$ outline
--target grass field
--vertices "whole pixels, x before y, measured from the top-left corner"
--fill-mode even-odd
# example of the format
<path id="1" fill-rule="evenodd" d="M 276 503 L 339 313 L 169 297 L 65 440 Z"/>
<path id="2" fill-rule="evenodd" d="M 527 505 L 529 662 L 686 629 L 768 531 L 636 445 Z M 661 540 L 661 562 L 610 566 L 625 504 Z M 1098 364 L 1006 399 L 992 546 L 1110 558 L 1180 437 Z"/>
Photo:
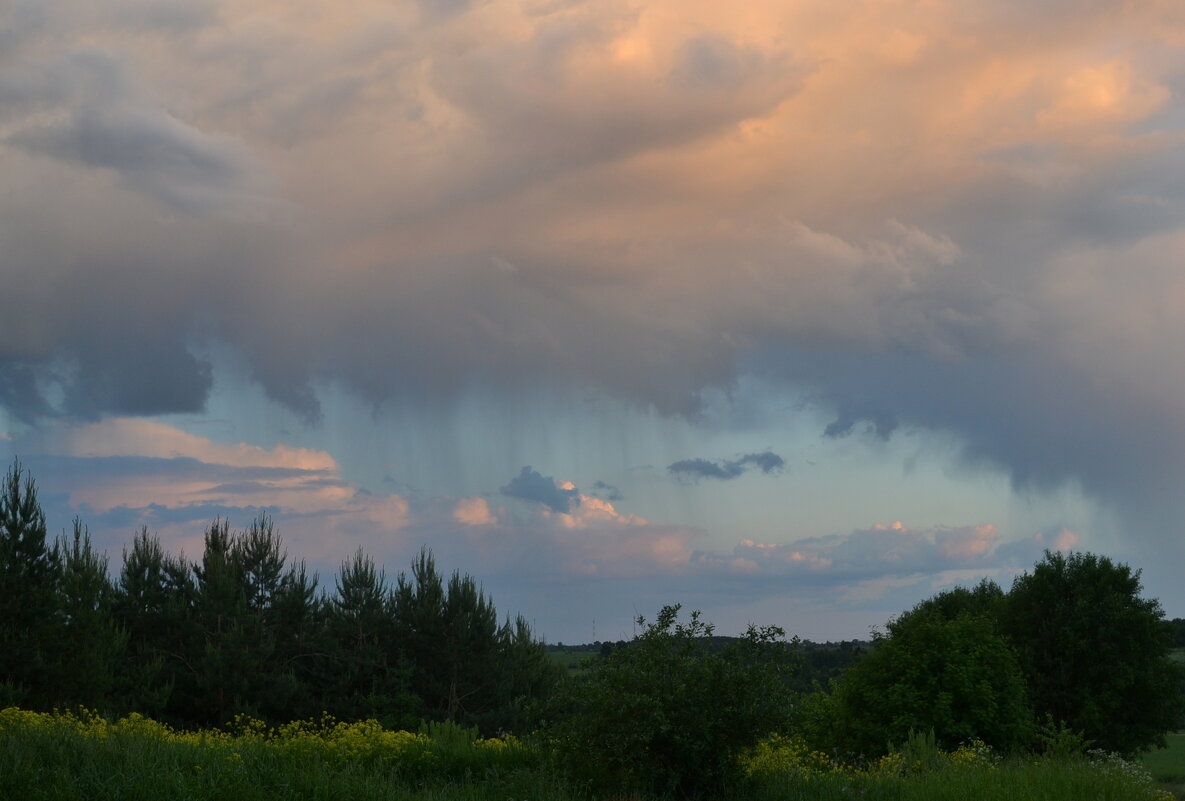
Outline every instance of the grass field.
<path id="1" fill-rule="evenodd" d="M 386 731 L 373 722 L 347 724 L 331 720 L 296 723 L 272 729 L 244 719 L 230 733 L 219 731 L 179 732 L 137 715 L 112 723 L 96 716 L 51 715 L 0 709 L 0 798 L 27 801 L 332 801 L 343 799 L 375 801 L 600 801 L 561 776 L 545 745 L 506 738 L 480 739 L 474 731 L 438 724 L 418 733 Z M 1031 798 L 1046 801 L 1165 801 L 1170 797 L 1155 787 L 1144 768 L 1116 759 L 1052 762 L 1030 759 L 999 762 L 984 746 L 918 755 L 907 748 L 861 770 L 835 765 L 793 739 L 774 739 L 743 760 L 749 778 L 726 795 L 732 801 L 846 801 L 853 799 L 893 801 L 1012 801 Z M 613 800 L 648 801 L 642 795 L 610 795 Z M 1184 744 L 1175 737 L 1173 749 Z"/>
<path id="2" fill-rule="evenodd" d="M 549 655 L 553 662 L 565 668 L 569 673 L 574 675 L 583 672 L 585 662 L 599 654 L 598 650 L 594 648 L 580 650 L 550 650 Z"/>
<path id="3" fill-rule="evenodd" d="M 1171 791 L 1180 799 L 1185 799 L 1185 730 L 1167 736 L 1168 743 L 1166 748 L 1151 752 L 1144 757 L 1142 761 L 1157 782 L 1163 787 Z"/>

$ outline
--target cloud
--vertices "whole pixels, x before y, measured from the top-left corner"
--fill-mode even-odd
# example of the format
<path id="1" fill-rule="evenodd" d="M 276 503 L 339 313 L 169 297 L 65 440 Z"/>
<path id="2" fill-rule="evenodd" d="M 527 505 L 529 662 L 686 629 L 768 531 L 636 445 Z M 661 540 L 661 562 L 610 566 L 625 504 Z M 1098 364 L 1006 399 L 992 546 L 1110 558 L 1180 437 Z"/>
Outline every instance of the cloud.
<path id="1" fill-rule="evenodd" d="M 3 141 L 16 149 L 75 165 L 113 171 L 129 187 L 182 212 L 191 213 L 246 211 L 243 201 L 253 194 L 256 202 L 264 198 L 261 168 L 242 142 L 231 136 L 205 132 L 162 107 L 122 58 L 104 50 L 79 48 L 54 60 L 33 61 L 26 67 L 37 88 L 20 89 L 19 84 L 9 90 L 16 101 L 15 128 Z M 56 101 L 56 113 L 46 114 L 46 100 Z"/>
<path id="2" fill-rule="evenodd" d="M 701 458 L 685 459 L 670 464 L 667 469 L 670 474 L 681 480 L 697 481 L 702 478 L 710 478 L 722 480 L 729 480 L 737 478 L 751 468 L 756 468 L 766 475 L 779 472 L 785 468 L 785 459 L 769 451 L 762 452 L 747 454 L 736 460 L 727 460 L 711 461 Z"/>
<path id="3" fill-rule="evenodd" d="M 557 513 L 568 513 L 573 507 L 581 505 L 581 497 L 576 489 L 568 483 L 561 485 L 551 478 L 543 476 L 529 466 L 524 466 L 519 474 L 499 490 L 503 495 L 525 501 L 542 504 Z"/>
<path id="4" fill-rule="evenodd" d="M 624 496 L 619 488 L 598 479 L 593 485 L 593 491 L 599 493 L 604 496 L 604 499 L 611 502 L 624 500 Z"/>
<path id="5" fill-rule="evenodd" d="M 269 449 L 246 443 L 222 443 L 191 434 L 176 427 L 162 422 L 135 418 L 109 418 L 98 423 L 60 427 L 50 432 L 44 441 L 50 453 L 89 458 L 118 456 L 171 459 L 183 458 L 241 468 L 283 468 L 328 474 L 337 470 L 336 460 L 327 452 L 279 444 Z"/>
<path id="6" fill-rule="evenodd" d="M 821 537 L 745 538 L 728 549 L 710 531 L 651 520 L 526 467 L 509 485 L 533 505 L 530 515 L 516 514 L 480 495 L 430 497 L 370 491 L 342 477 L 337 461 L 325 451 L 281 445 L 266 448 L 243 442 L 219 442 L 158 421 L 116 419 L 85 425 L 58 424 L 55 431 L 22 432 L 2 441 L 6 450 L 18 451 L 36 478 L 52 531 L 79 514 L 103 549 L 115 557 L 142 525 L 159 535 L 166 547 L 194 559 L 201 551 L 203 529 L 218 516 L 240 527 L 264 511 L 273 517 L 291 556 L 327 576 L 358 546 L 393 570 L 408 564 L 423 544 L 432 548 L 440 563 L 477 575 L 506 611 L 521 609 L 544 619 L 552 632 L 570 632 L 587 614 L 629 616 L 631 602 L 645 612 L 673 599 L 717 611 L 739 632 L 747 618 L 741 611 L 763 607 L 766 620 L 774 603 L 795 605 L 822 603 L 834 616 L 861 609 L 866 623 L 842 631 L 860 633 L 870 617 L 876 622 L 951 583 L 990 576 L 1002 582 L 1036 562 L 1045 547 L 1068 548 L 1077 545 L 1079 535 L 1059 527 L 1010 542 L 991 524 L 912 528 L 899 521 Z"/>
<path id="7" fill-rule="evenodd" d="M 956 582 L 973 582 L 987 576 L 1007 585 L 1011 577 L 1040 558 L 1043 537 L 1004 543 L 998 529 L 992 524 L 912 529 L 897 521 L 889 525 L 879 524 L 845 534 L 766 543 L 743 538 L 731 552 L 696 550 L 691 559 L 698 576 L 715 581 L 730 580 L 731 591 L 752 597 L 822 593 L 839 603 L 876 605 L 892 613 L 892 603 L 912 604 L 925 595 Z M 907 587 L 911 593 L 904 602 L 887 594 Z"/>
<path id="8" fill-rule="evenodd" d="M 484 498 L 465 498 L 458 501 L 453 512 L 453 518 L 458 522 L 473 526 L 490 525 L 497 521 L 487 502 Z"/>
<path id="9" fill-rule="evenodd" d="M 1183 503 L 1165 478 L 1185 471 L 1185 372 L 1175 351 L 1185 335 L 1181 207 L 1185 198 L 1180 14 L 1162 3 L 1022 4 L 1000 0 L 939 6 L 856 3 L 846 15 L 821 15 L 808 5 L 755 1 L 740 15 L 707 3 L 452 2 L 267 5 L 264 12 L 224 3 L 107 2 L 16 3 L 0 40 L 0 237 L 5 249 L 0 317 L 0 404 L 22 423 L 201 411 L 220 382 L 211 352 L 232 351 L 248 381 L 309 422 L 323 418 L 326 387 L 353 393 L 381 412 L 408 405 L 435 409 L 482 392 L 512 401 L 540 388 L 576 388 L 696 421 L 706 395 L 755 374 L 833 414 L 827 435 L 893 437 L 934 430 L 962 441 L 964 461 L 1004 470 L 1027 491 L 1079 484 L 1151 547 L 1171 543 Z M 686 476 L 728 478 L 733 461 L 687 460 Z"/>
<path id="10" fill-rule="evenodd" d="M 164 114 L 133 109 L 121 114 L 106 110 L 84 108 L 72 119 L 57 125 L 23 130 L 7 138 L 10 144 L 30 152 L 87 166 L 112 169 L 133 188 L 182 211 L 191 212 L 226 208 L 229 196 L 246 189 L 251 160 L 243 147 L 229 138 L 207 136 Z"/>

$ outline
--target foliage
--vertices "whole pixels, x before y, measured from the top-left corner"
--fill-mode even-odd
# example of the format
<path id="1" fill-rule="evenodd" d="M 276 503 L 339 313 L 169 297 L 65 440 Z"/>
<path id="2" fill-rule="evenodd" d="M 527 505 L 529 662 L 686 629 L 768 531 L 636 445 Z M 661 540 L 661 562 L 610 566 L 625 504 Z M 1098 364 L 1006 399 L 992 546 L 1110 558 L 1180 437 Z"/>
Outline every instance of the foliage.
<path id="1" fill-rule="evenodd" d="M 1002 752 L 1017 751 L 1027 740 L 1029 715 L 1025 700 L 1025 685 L 1011 650 L 985 617 L 962 616 L 949 620 L 932 611 L 923 611 L 897 621 L 888 636 L 880 635 L 871 651 L 841 678 L 830 701 L 819 702 L 831 723 L 829 731 L 820 732 L 820 720 L 809 729 L 819 745 L 870 758 L 887 752 L 891 742 L 905 742 L 913 732 L 932 732 L 943 749 L 979 738 Z"/>
<path id="2" fill-rule="evenodd" d="M 188 566 L 183 559 L 165 553 L 158 539 L 142 527 L 133 540 L 131 551 L 124 549 L 122 567 L 115 587 L 114 616 L 128 636 L 124 658 L 116 677 L 116 689 L 111 701 L 114 708 L 163 717 L 174 707 L 174 699 L 183 699 L 189 691 L 190 685 L 186 654 L 193 639 L 191 617 L 196 589 Z"/>
<path id="3" fill-rule="evenodd" d="M 482 739 L 473 731 L 447 725 L 431 726 L 418 733 L 385 729 L 372 720 L 349 723 L 326 718 L 271 727 L 255 719 L 237 718 L 233 733 L 217 730 L 181 731 L 133 713 L 113 723 L 95 714 L 41 714 L 11 708 L 0 710 L 0 798 L 108 800 L 172 798 L 272 800 L 291 798 L 414 799 L 430 800 L 531 798 L 574 801 L 575 796 L 548 774 L 540 749 L 511 737 Z"/>
<path id="4" fill-rule="evenodd" d="M 767 734 L 784 728 L 788 706 L 787 682 L 794 664 L 781 628 L 750 628 L 744 640 L 721 649 L 709 648 L 713 628 L 694 611 L 686 624 L 678 622 L 679 605 L 663 607 L 653 624 L 638 618 L 642 631 L 632 642 L 594 663 L 581 682 L 573 682 L 552 732 L 570 771 L 597 790 L 609 792 L 639 792 L 690 797 L 720 792 L 741 779 L 739 756 Z"/>
<path id="5" fill-rule="evenodd" d="M 372 559 L 360 551 L 341 565 L 332 593 L 321 592 L 301 561 L 291 565 L 270 517 L 262 515 L 240 532 L 219 518 L 206 529 L 201 556 L 195 563 L 165 552 L 156 536 L 141 528 L 124 554 L 117 581 L 111 582 L 106 557 L 96 552 L 82 522 L 75 519 L 73 535 L 49 542 L 33 479 L 15 462 L 0 486 L 0 674 L 0 706 L 19 703 L 35 709 L 67 708 L 81 704 L 112 714 L 143 712 L 175 726 L 223 725 L 242 713 L 275 722 L 327 712 L 349 720 L 375 718 L 392 727 L 416 727 L 424 717 L 480 726 L 482 731 L 530 730 L 535 709 L 562 676 L 522 618 L 499 625 L 494 605 L 470 576 L 455 572 L 445 583 L 426 548 L 413 566 L 413 582 L 401 574 L 394 589 Z"/>
<path id="6" fill-rule="evenodd" d="M 412 565 L 412 578 L 400 574 L 394 596 L 397 634 L 414 667 L 412 674 L 413 687 L 431 719 L 468 722 L 494 705 L 494 676 L 489 669 L 497 654 L 497 618 L 495 609 L 473 578 L 454 572 L 446 584 L 427 549 L 423 549 Z"/>
<path id="7" fill-rule="evenodd" d="M 1103 749 L 1129 755 L 1164 742 L 1164 734 L 1174 729 L 1185 701 L 1180 690 L 1180 668 L 1169 659 L 1170 646 L 1159 601 L 1141 598 L 1140 571 L 1087 552 L 1065 555 L 1048 551 L 1032 572 L 1017 576 L 1002 608 L 1001 627 L 1015 650 L 1028 685 L 1030 702 L 1037 716 L 1062 722 Z"/>
<path id="8" fill-rule="evenodd" d="M 543 744 L 508 738 L 481 739 L 470 729 L 441 723 L 416 732 L 387 730 L 371 721 L 348 723 L 326 718 L 273 727 L 254 719 L 238 719 L 234 734 L 218 730 L 180 731 L 135 714 L 113 722 L 92 714 L 41 714 L 6 708 L 0 711 L 0 797 L 48 801 L 108 801 L 132 799 L 188 798 L 265 801 L 294 798 L 400 799 L 404 801 L 487 801 L 530 798 L 534 801 L 575 801 L 582 796 L 553 773 Z M 999 760 L 981 744 L 972 743 L 941 754 L 923 770 L 907 769 L 905 750 L 861 768 L 830 763 L 792 738 L 773 738 L 760 743 L 740 760 L 747 782 L 737 795 L 757 801 L 835 801 L 855 799 L 892 799 L 896 801 L 1009 801 L 1020 798 L 1041 798 L 1050 801 L 1168 801 L 1139 767 L 1107 753 L 1070 761 Z"/>
<path id="9" fill-rule="evenodd" d="M 58 595 L 62 569 L 60 552 L 48 542 L 45 517 L 37 501 L 35 480 L 15 461 L 0 484 L 0 622 L 0 699 L 44 706 L 52 703 L 55 670 L 65 645 L 60 626 Z"/>
<path id="10" fill-rule="evenodd" d="M 1175 618 L 1173 619 L 1164 621 L 1164 627 L 1168 633 L 1172 648 L 1185 648 L 1185 618 Z"/>
<path id="11" fill-rule="evenodd" d="M 294 798 L 400 799 L 404 801 L 487 801 L 530 798 L 536 801 L 575 801 L 583 796 L 554 773 L 545 743 L 507 737 L 482 739 L 474 730 L 447 723 L 427 725 L 418 732 L 388 730 L 372 721 L 349 723 L 326 717 L 272 727 L 257 719 L 237 718 L 233 732 L 214 730 L 182 731 L 135 714 L 113 722 L 92 713 L 42 714 L 11 708 L 0 710 L 0 797 L 47 801 L 124 801 L 128 799 L 188 798 L 265 801 Z M 1076 759 L 1000 759 L 982 742 L 969 742 L 951 751 L 937 750 L 928 735 L 916 735 L 899 750 L 864 766 L 843 765 L 809 749 L 800 738 L 779 736 L 764 739 L 737 760 L 746 785 L 727 795 L 762 801 L 847 801 L 854 799 L 891 799 L 895 801 L 1012 801 L 1021 797 L 1054 801 L 1171 801 L 1171 796 L 1157 789 L 1148 771 L 1113 754 L 1098 751 Z"/>
<path id="12" fill-rule="evenodd" d="M 1063 721 L 1055 721 L 1049 714 L 1035 729 L 1035 741 L 1038 751 L 1048 759 L 1070 759 L 1079 757 L 1085 754 L 1093 743 L 1079 732 L 1072 729 Z"/>
<path id="13" fill-rule="evenodd" d="M 336 578 L 336 593 L 328 602 L 325 615 L 330 657 L 325 666 L 331 671 L 323 678 L 326 706 L 338 715 L 350 719 L 374 716 L 387 725 L 405 725 L 418 717 L 419 702 L 409 691 L 409 670 L 401 663 L 396 644 L 397 633 L 394 604 L 385 571 L 377 566 L 360 548 L 350 560 L 343 562 Z"/>
<path id="14" fill-rule="evenodd" d="M 76 669 L 57 671 L 52 696 L 57 705 L 78 704 L 92 707 L 103 703 L 114 689 L 118 667 L 126 647 L 129 635 L 114 619 L 114 590 L 108 576 L 108 559 L 93 550 L 89 534 L 76 517 L 73 526 L 72 539 L 61 538 L 56 548 L 62 555 L 62 569 L 58 601 L 61 613 L 62 635 L 70 650 L 70 662 Z"/>
<path id="15" fill-rule="evenodd" d="M 890 634 L 907 628 L 918 618 L 935 618 L 947 621 L 951 621 L 967 617 L 981 618 L 993 621 L 998 619 L 1005 595 L 999 585 L 988 579 L 984 579 L 972 588 L 956 587 L 942 592 L 917 604 L 914 608 L 889 621 L 887 628 Z"/>

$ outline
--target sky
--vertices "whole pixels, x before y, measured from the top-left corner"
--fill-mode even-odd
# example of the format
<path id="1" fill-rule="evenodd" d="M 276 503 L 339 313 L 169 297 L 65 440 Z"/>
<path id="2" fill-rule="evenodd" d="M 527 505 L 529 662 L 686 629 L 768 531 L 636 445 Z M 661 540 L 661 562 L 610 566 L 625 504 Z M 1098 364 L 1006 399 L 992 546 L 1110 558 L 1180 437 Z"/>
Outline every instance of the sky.
<path id="1" fill-rule="evenodd" d="M 622 639 L 666 603 L 699 610 L 728 635 L 754 622 L 816 640 L 863 638 L 894 614 L 943 589 L 989 577 L 1006 587 L 1047 550 L 1089 550 L 1135 566 L 1169 617 L 1185 617 L 1185 58 L 1185 5 L 1176 0 L 752 0 L 739 6 L 696 0 L 306 0 L 0 0 L 0 458 L 32 472 L 53 534 L 80 517 L 117 572 L 123 550 L 144 526 L 172 551 L 199 558 L 204 528 L 220 517 L 241 530 L 260 514 L 272 515 L 291 560 L 304 560 L 330 591 L 337 566 L 360 548 L 397 574 L 427 545 L 443 570 L 473 574 L 505 615 L 521 614 L 551 643 Z"/>

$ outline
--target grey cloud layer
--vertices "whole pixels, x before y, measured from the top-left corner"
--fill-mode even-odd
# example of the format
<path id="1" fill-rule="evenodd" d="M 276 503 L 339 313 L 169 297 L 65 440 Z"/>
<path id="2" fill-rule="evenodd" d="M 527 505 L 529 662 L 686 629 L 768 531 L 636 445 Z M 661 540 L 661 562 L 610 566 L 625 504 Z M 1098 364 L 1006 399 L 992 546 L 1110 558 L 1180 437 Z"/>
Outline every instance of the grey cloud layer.
<path id="1" fill-rule="evenodd" d="M 144 18 L 144 2 L 16 4 L 0 39 L 1 244 L 0 403 L 22 418 L 199 410 L 215 382 L 203 345 L 233 346 L 271 396 L 314 420 L 321 412 L 314 382 L 339 381 L 374 403 L 451 397 L 473 384 L 508 393 L 553 381 L 588 386 L 672 413 L 693 414 L 704 387 L 726 387 L 746 370 L 814 388 L 818 404 L 836 410 L 828 436 L 919 427 L 951 431 L 965 441 L 967 457 L 1005 467 L 1020 484 L 1042 487 L 1074 479 L 1131 517 L 1163 529 L 1182 508 L 1164 487 L 1185 472 L 1185 368 L 1175 352 L 1185 337 L 1185 288 L 1178 270 L 1185 237 L 1181 93 L 1180 14 L 1114 2 L 1026 11 L 1013 2 L 959 4 L 927 18 L 810 14 L 811 4 L 754 4 L 752 28 L 700 5 L 364 3 L 346 16 L 331 4 L 269 5 L 248 18 L 233 4 L 165 4 Z M 689 462 L 680 473 L 728 477 L 732 463 Z M 983 36 L 973 43 L 955 35 L 973 23 Z"/>

